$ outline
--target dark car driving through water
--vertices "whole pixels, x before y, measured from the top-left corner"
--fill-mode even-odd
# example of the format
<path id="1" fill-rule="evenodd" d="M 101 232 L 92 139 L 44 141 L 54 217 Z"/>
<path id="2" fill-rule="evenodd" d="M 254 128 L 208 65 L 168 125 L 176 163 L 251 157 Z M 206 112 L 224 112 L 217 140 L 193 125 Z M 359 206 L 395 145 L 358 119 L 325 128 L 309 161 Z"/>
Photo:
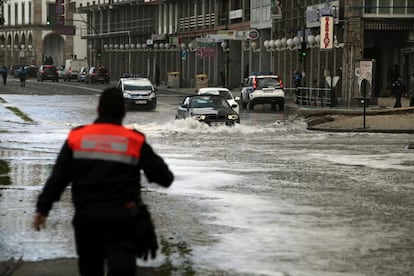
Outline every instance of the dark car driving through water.
<path id="1" fill-rule="evenodd" d="M 189 96 L 185 97 L 180 106 L 177 110 L 176 119 L 181 119 L 192 118 L 199 121 L 207 124 L 211 126 L 219 126 L 223 125 L 232 126 L 237 122 L 239 122 L 239 117 L 238 113 L 234 111 L 225 98 L 218 95 L 196 95 L 194 96 Z"/>

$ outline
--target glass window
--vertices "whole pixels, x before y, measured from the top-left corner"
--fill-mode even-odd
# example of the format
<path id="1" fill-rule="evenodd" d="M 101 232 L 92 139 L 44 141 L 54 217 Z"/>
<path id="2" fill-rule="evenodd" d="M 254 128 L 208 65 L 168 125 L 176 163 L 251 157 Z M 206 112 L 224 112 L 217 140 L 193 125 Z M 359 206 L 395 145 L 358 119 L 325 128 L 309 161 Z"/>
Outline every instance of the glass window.
<path id="1" fill-rule="evenodd" d="M 405 14 L 406 1 L 404 0 L 394 0 L 393 3 L 393 14 Z"/>
<path id="2" fill-rule="evenodd" d="M 21 4 L 22 12 L 22 24 L 23 26 L 25 22 L 24 21 L 26 17 L 25 14 L 25 3 L 23 3 Z"/>
<path id="3" fill-rule="evenodd" d="M 376 10 L 377 0 L 365 0 L 365 3 L 364 8 L 365 6 L 364 12 L 367 14 L 376 14 Z"/>
<path id="4" fill-rule="evenodd" d="M 280 83 L 278 79 L 276 78 L 259 78 L 258 80 L 257 87 L 260 88 L 270 88 L 268 87 L 275 88 L 280 88 Z"/>
<path id="5" fill-rule="evenodd" d="M 390 14 L 390 0 L 379 0 L 379 14 Z"/>

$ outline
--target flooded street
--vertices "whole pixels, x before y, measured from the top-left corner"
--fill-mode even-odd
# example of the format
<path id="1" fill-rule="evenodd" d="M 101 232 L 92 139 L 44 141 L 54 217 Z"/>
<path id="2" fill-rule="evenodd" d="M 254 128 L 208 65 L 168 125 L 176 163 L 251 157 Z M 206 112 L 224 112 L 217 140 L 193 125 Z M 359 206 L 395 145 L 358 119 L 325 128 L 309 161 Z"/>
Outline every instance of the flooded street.
<path id="1" fill-rule="evenodd" d="M 333 133 L 308 131 L 304 122 L 287 120 L 284 113 L 264 110 L 242 111 L 240 126 L 211 128 L 192 120 L 174 120 L 176 110 L 181 98 L 161 94 L 156 111 L 130 111 L 124 123 L 143 132 L 154 149 L 165 158 L 177 178 L 168 190 L 144 182 L 144 196 L 153 214 L 163 249 L 156 260 L 141 265 L 158 267 L 167 263 L 180 275 L 185 273 L 203 275 L 218 273 L 226 275 L 410 275 L 414 269 L 414 150 L 405 148 L 407 144 L 414 141 L 414 136 L 407 134 L 356 133 Z M 46 230 L 38 233 L 30 228 L 36 197 L 49 174 L 57 153 L 71 127 L 91 122 L 96 115 L 97 94 L 64 96 L 0 95 L 6 101 L 0 109 L 0 159 L 2 170 L 0 176 L 0 261 L 22 257 L 27 261 L 68 257 L 76 257 L 71 228 L 72 207 L 68 190 L 51 212 Z M 3 106 L 16 106 L 35 121 L 26 123 Z"/>

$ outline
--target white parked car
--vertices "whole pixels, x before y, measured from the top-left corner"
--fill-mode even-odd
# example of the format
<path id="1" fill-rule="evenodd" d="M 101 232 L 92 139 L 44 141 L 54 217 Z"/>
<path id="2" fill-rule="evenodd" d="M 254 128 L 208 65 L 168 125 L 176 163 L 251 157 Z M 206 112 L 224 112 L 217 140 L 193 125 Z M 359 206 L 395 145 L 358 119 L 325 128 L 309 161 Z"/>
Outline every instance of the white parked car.
<path id="1" fill-rule="evenodd" d="M 219 95 L 227 100 L 227 101 L 234 111 L 236 111 L 239 115 L 239 106 L 238 101 L 241 99 L 238 97 L 234 97 L 230 90 L 226 88 L 218 87 L 207 87 L 205 88 L 201 88 L 198 90 L 198 94 L 201 95 Z"/>

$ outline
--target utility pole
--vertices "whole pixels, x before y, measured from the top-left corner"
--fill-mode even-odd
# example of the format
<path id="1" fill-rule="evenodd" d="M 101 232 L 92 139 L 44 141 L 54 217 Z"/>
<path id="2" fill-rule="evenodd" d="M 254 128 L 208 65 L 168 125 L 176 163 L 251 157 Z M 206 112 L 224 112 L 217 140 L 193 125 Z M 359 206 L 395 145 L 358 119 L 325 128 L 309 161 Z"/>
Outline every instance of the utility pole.
<path id="1" fill-rule="evenodd" d="M 302 8 L 300 5 L 299 0 L 296 1 L 297 7 L 298 9 L 301 14 L 302 35 L 302 39 L 301 48 L 299 51 L 299 56 L 301 59 L 303 68 L 303 72 L 305 73 L 305 76 L 302 77 L 306 77 L 306 61 L 307 52 L 306 33 L 306 27 L 305 16 L 306 0 L 304 0 L 304 4 Z M 305 88 L 306 86 L 306 82 L 305 80 L 304 83 Z M 306 80 L 308 78 L 304 79 Z"/>

